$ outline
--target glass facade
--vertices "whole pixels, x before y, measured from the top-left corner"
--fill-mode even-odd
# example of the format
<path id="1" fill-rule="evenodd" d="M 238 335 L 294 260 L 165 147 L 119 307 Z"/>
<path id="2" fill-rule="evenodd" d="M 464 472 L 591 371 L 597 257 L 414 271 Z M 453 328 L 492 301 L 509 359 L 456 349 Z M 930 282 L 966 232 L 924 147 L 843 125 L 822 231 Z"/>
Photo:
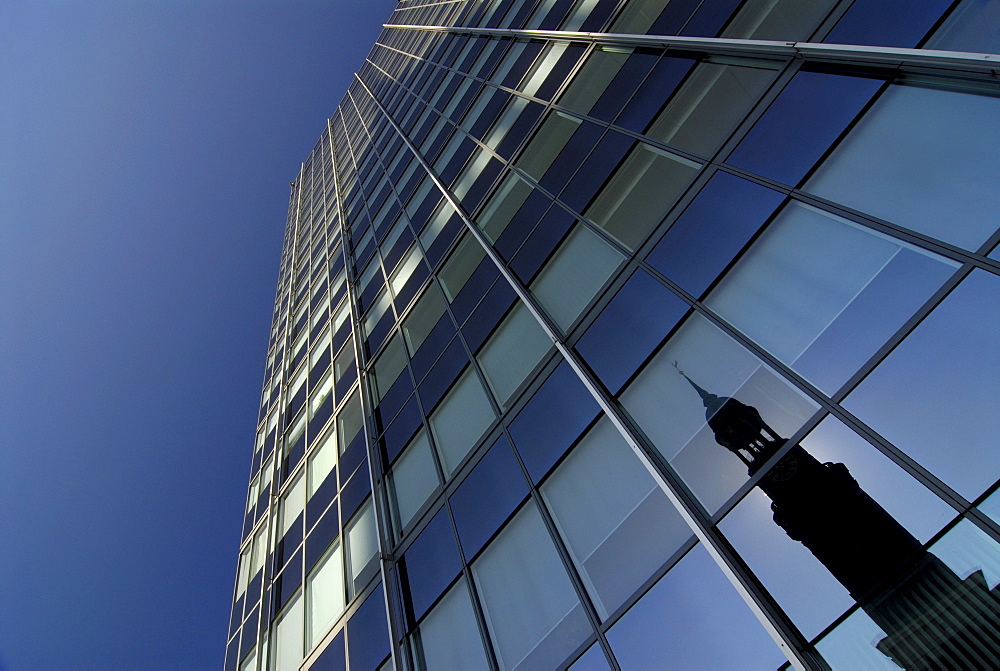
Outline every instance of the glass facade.
<path id="1" fill-rule="evenodd" d="M 1000 391 L 1000 87 L 995 80 L 997 1 L 918 0 L 902 8 L 886 0 L 670 0 L 402 0 L 292 184 L 226 654 L 226 670 L 801 668 L 1000 668 L 1000 464 L 995 417 Z"/>

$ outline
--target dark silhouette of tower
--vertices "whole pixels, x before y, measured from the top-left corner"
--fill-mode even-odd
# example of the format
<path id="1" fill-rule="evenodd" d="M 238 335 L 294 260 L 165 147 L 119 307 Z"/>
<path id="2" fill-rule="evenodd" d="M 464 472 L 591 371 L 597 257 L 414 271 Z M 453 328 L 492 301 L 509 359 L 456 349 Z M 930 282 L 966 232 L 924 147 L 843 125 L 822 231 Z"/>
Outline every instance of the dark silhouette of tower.
<path id="1" fill-rule="evenodd" d="M 774 522 L 792 539 L 803 544 L 849 592 L 886 635 L 875 647 L 904 669 L 1000 669 L 1000 589 L 990 589 L 980 570 L 963 579 L 932 554 L 877 502 L 863 490 L 843 463 L 822 463 L 797 444 L 791 447 L 757 485 L 770 498 Z M 758 410 L 733 398 L 716 396 L 695 383 L 677 368 L 702 398 L 706 419 L 718 443 L 744 461 L 751 476 L 788 443 L 766 424 Z"/>

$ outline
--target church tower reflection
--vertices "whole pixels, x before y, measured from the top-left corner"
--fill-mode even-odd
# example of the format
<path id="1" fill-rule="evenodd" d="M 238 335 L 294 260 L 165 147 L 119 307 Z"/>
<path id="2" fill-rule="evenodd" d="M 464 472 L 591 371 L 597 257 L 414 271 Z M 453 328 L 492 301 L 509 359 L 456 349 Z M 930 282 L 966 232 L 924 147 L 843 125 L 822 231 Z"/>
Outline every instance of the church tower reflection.
<path id="1" fill-rule="evenodd" d="M 903 669 L 977 669 L 1000 668 L 1000 586 L 990 590 L 981 570 L 962 579 L 929 551 L 860 486 L 843 463 L 822 463 L 796 443 L 760 480 L 757 486 L 770 498 L 774 522 L 792 539 L 803 544 L 848 591 L 887 636 L 874 643 L 878 650 Z M 789 442 L 768 426 L 757 409 L 733 398 L 716 396 L 702 388 L 677 368 L 702 399 L 707 422 L 717 442 L 745 462 L 749 476 L 755 474 Z"/>

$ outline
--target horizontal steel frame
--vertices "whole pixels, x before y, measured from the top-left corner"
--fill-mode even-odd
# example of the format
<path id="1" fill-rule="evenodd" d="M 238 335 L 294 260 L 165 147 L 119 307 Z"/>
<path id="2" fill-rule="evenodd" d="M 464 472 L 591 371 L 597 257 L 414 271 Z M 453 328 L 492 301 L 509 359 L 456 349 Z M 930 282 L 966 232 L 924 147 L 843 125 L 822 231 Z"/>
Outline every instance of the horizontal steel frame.
<path id="1" fill-rule="evenodd" d="M 614 33 L 484 28 L 473 27 L 383 24 L 384 29 L 441 32 L 492 37 L 585 41 L 603 44 L 642 47 L 663 47 L 732 55 L 795 57 L 861 64 L 897 67 L 926 67 L 992 74 L 1000 73 L 1000 54 L 994 54 L 873 46 L 781 41 Z"/>

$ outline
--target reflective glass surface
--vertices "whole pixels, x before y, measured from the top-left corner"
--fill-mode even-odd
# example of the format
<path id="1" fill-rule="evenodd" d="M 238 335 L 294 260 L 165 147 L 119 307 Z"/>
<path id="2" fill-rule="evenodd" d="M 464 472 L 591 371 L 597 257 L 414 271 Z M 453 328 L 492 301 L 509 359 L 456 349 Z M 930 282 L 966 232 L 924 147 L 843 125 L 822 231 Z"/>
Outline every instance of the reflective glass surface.
<path id="1" fill-rule="evenodd" d="M 777 667 L 783 661 L 780 654 L 702 548 L 696 547 L 632 607 L 607 633 L 608 640 L 622 669 L 678 668 L 744 669 Z"/>
<path id="2" fill-rule="evenodd" d="M 933 50 L 994 51 L 996 1 L 915 0 L 912 7 L 879 0 L 513 0 L 448 2 L 409 0 L 396 7 L 316 144 L 293 176 L 262 385 L 253 391 L 256 419 L 224 666 L 227 671 L 357 669 L 688 669 L 805 667 L 946 669 L 1000 668 L 998 461 L 992 424 L 1000 391 L 997 86 L 986 56 Z M 483 28 L 560 30 L 553 34 L 481 33 Z"/>
<path id="3" fill-rule="evenodd" d="M 549 668 L 570 653 L 592 630 L 534 503 L 528 503 L 471 567 L 483 604 L 492 641 L 496 648 L 501 669 Z"/>
<path id="4" fill-rule="evenodd" d="M 845 401 L 844 405 L 885 437 L 971 500 L 996 480 L 1000 462 L 993 438 L 993 418 L 996 398 L 1000 397 L 1000 353 L 996 337 L 1000 330 L 1000 277 L 976 270 L 949 295 L 935 312 L 925 319 Z"/>

